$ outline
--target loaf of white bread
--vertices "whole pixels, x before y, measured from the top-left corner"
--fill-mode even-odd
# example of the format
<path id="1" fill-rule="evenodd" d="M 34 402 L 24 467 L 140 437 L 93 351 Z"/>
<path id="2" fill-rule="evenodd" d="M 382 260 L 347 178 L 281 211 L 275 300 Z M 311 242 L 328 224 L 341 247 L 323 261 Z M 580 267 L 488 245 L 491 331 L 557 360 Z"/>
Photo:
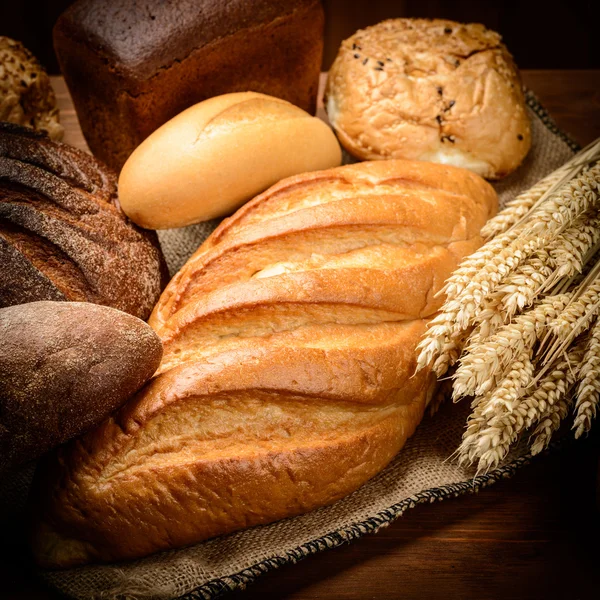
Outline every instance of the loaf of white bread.
<path id="1" fill-rule="evenodd" d="M 429 317 L 438 310 L 444 298 L 435 295 L 462 257 L 480 246 L 479 229 L 496 210 L 497 196 L 489 184 L 467 170 L 421 162 L 381 161 L 304 174 L 281 181 L 224 221 L 168 285 L 149 321 L 164 342 L 164 357 L 156 377 L 112 417 L 95 430 L 53 453 L 40 465 L 34 483 L 34 552 L 41 566 L 64 567 L 90 562 L 130 559 L 305 512 L 342 498 L 384 468 L 399 450 L 420 421 L 436 381 L 426 369 L 414 376 L 417 344 Z"/>

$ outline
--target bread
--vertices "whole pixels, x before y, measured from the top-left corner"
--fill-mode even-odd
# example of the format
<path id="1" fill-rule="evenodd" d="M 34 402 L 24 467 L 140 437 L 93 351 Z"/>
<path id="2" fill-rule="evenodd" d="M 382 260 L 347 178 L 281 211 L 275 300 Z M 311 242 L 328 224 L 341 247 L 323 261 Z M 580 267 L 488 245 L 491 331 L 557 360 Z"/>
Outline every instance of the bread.
<path id="1" fill-rule="evenodd" d="M 60 300 L 83 301 L 112 306 L 146 320 L 167 280 L 167 270 L 155 232 L 141 231 L 128 220 L 119 208 L 115 175 L 89 155 L 64 144 L 54 142 L 32 130 L 0 123 L 0 262 L 2 269 L 0 280 L 0 307 L 40 300 Z"/>
<path id="2" fill-rule="evenodd" d="M 62 140 L 64 130 L 59 121 L 59 113 L 54 92 L 48 75 L 34 55 L 19 42 L 4 36 L 0 36 L 0 120 L 34 128 L 46 132 L 52 140 Z"/>
<path id="3" fill-rule="evenodd" d="M 512 58 L 498 34 L 478 24 L 462 24 L 447 20 L 393 19 L 359 31 L 342 43 L 327 80 L 325 105 L 328 116 L 343 146 L 356 157 L 367 160 L 398 158 L 424 160 L 468 168 L 489 180 L 507 176 L 521 164 L 531 145 L 531 133 L 519 75 Z"/>
<path id="4" fill-rule="evenodd" d="M 286 101 L 253 92 L 244 92 L 215 97 L 187 109 L 154 132 L 134 151 L 124 166 L 119 178 L 120 203 L 125 213 L 140 226 L 154 229 L 175 228 L 229 214 L 251 198 L 283 178 L 303 172 L 339 166 L 341 162 L 341 150 L 333 132 L 325 123 Z"/>
<path id="5" fill-rule="evenodd" d="M 231 92 L 255 91 L 283 98 L 314 115 L 323 47 L 324 15 L 320 0 L 228 0 L 181 0 L 174 2 L 151 0 L 142 3 L 125 0 L 77 0 L 57 21 L 54 31 L 54 44 L 59 63 L 75 105 L 83 133 L 93 153 L 118 171 L 135 147 L 158 127 L 185 109 L 208 98 Z"/>
<path id="6" fill-rule="evenodd" d="M 496 209 L 497 197 L 491 186 L 471 172 L 422 162 L 384 161 L 343 167 L 287 178 L 253 200 L 221 225 L 175 277 L 162 295 L 151 321 L 163 341 L 165 354 L 157 376 L 115 415 L 92 432 L 48 458 L 36 475 L 33 549 L 39 564 L 50 567 L 133 558 L 304 512 L 342 498 L 381 470 L 400 449 L 420 421 L 435 381 L 426 369 L 413 376 L 416 364 L 415 348 L 428 320 L 444 299 L 434 296 L 460 259 L 480 245 L 479 228 Z"/>
<path id="7" fill-rule="evenodd" d="M 111 308 L 85 303 L 68 303 L 43 301 L 0 309 L 0 473 L 25 461 L 36 458 L 48 450 L 100 423 L 151 377 L 160 362 L 162 351 L 160 340 L 148 325 L 139 319 Z"/>

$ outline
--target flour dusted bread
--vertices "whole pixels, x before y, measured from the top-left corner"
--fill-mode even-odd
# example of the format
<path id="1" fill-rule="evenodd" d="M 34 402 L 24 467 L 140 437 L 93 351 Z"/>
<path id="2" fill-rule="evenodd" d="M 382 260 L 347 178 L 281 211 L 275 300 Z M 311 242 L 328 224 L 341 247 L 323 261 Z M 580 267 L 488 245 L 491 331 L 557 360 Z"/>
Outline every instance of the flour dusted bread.
<path id="1" fill-rule="evenodd" d="M 91 156 L 65 144 L 52 142 L 45 135 L 4 122 L 0 128 L 0 307 L 41 300 L 85 301 L 114 307 L 144 319 L 148 317 L 166 282 L 166 265 L 155 233 L 141 230 L 128 220 L 120 209 L 115 175 Z"/>
<path id="2" fill-rule="evenodd" d="M 119 179 L 119 190 L 121 205 L 126 214 L 139 226 L 156 229 L 176 228 L 230 214 L 245 202 L 283 178 L 300 173 L 341 165 L 341 149 L 332 131 L 324 122 L 286 101 L 254 92 L 243 92 L 211 98 L 186 110 L 158 129 L 135 150 L 122 169 Z"/>
<path id="3" fill-rule="evenodd" d="M 435 382 L 426 369 L 413 376 L 416 364 L 415 348 L 429 318 L 443 302 L 434 296 L 461 258 L 480 245 L 479 228 L 496 209 L 497 195 L 485 181 L 468 171 L 421 162 L 381 161 L 298 175 L 278 183 L 223 222 L 168 285 L 150 320 L 164 343 L 164 356 L 157 376 L 126 405 L 94 431 L 50 456 L 38 470 L 33 493 L 35 518 L 33 548 L 39 564 L 51 567 L 133 558 L 311 510 L 345 496 L 386 466 L 418 425 Z"/>
<path id="4" fill-rule="evenodd" d="M 343 146 L 356 157 L 367 160 L 398 158 L 425 160 L 467 168 L 488 179 L 499 179 L 520 166 L 530 147 L 531 137 L 519 73 L 499 34 L 479 24 L 463 24 L 447 20 L 391 19 L 359 31 L 343 42 L 328 76 L 325 105 L 328 116 Z"/>
<path id="5" fill-rule="evenodd" d="M 0 309 L 0 473 L 25 461 L 36 458 L 48 450 L 98 424 L 120 406 L 150 378 L 160 362 L 162 351 L 160 340 L 147 324 L 135 317 L 114 309 L 88 303 L 32 302 Z"/>

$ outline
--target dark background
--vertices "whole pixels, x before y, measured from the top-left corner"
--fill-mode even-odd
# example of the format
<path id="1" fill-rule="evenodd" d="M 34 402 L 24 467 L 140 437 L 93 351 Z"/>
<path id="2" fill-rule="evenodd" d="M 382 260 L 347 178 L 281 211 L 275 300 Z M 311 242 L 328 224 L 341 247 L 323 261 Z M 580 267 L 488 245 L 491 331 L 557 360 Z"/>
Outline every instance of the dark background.
<path id="1" fill-rule="evenodd" d="M 323 69 L 327 70 L 334 58 L 340 42 L 358 29 L 392 17 L 410 17 L 447 18 L 464 22 L 480 22 L 499 32 L 521 68 L 538 69 L 583 69 L 600 68 L 600 44 L 593 42 L 599 36 L 600 2 L 596 0 L 560 0 L 554 1 L 482 0 L 324 0 L 326 15 L 325 46 Z M 51 73 L 58 74 L 58 68 L 52 47 L 51 30 L 56 19 L 73 0 L 0 0 L 0 33 L 21 41 L 36 55 Z"/>

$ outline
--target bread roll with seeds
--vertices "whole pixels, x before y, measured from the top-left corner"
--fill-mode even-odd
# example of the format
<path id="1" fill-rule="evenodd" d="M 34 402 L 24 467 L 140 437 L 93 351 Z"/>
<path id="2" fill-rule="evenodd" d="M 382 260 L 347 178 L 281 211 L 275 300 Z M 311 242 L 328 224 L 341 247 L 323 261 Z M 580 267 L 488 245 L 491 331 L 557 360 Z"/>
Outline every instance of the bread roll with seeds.
<path id="1" fill-rule="evenodd" d="M 467 168 L 488 179 L 498 179 L 509 174 L 521 164 L 531 145 L 531 133 L 519 73 L 499 34 L 479 24 L 463 24 L 447 20 L 393 19 L 359 31 L 343 42 L 329 73 L 325 94 L 325 109 L 341 143 L 354 156 L 366 160 L 399 158 L 425 160 Z"/>
<path id="2" fill-rule="evenodd" d="M 278 183 L 223 222 L 168 285 L 150 320 L 163 341 L 165 353 L 156 377 L 113 417 L 96 430 L 50 457 L 37 473 L 34 550 L 40 564 L 55 567 L 132 558 L 309 511 L 347 495 L 386 466 L 417 427 L 434 386 L 434 379 L 425 368 L 415 376 L 416 346 L 428 321 L 444 299 L 435 295 L 463 256 L 480 246 L 479 228 L 496 211 L 497 197 L 490 185 L 469 171 L 422 162 L 377 161 L 295 176 Z"/>
<path id="3" fill-rule="evenodd" d="M 34 55 L 19 42 L 4 36 L 0 36 L 0 121 L 8 122 L 29 127 L 38 130 L 45 131 L 52 140 L 61 140 L 65 130 L 60 123 L 59 116 L 59 110 L 49 76 Z"/>

